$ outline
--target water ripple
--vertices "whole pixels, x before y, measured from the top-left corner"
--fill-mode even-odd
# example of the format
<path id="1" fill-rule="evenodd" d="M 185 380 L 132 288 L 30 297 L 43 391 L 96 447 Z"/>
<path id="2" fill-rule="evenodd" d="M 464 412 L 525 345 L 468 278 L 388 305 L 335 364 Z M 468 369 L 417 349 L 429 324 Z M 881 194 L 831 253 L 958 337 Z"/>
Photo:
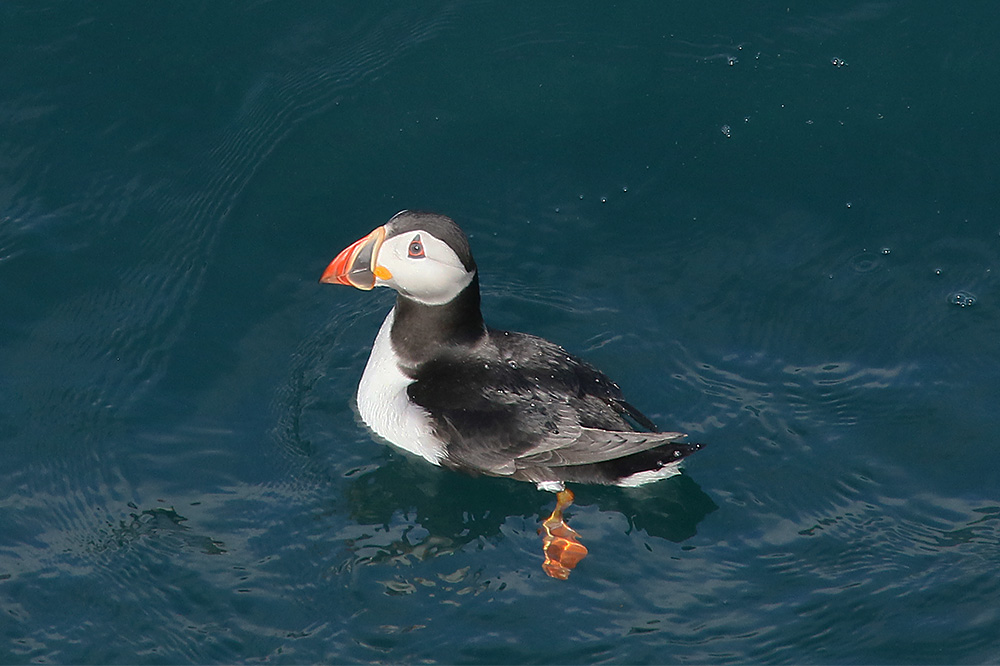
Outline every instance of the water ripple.
<path id="1" fill-rule="evenodd" d="M 47 381 L 24 391 L 27 421 L 41 433 L 74 418 L 83 424 L 123 413 L 161 378 L 176 342 L 186 328 L 223 226 L 257 169 L 292 130 L 304 120 L 331 107 L 342 94 L 447 25 L 446 11 L 426 17 L 404 14 L 392 15 L 342 44 L 341 49 L 299 54 L 261 78 L 218 141 L 196 162 L 201 166 L 173 183 L 143 175 L 117 183 L 105 176 L 96 180 L 72 208 L 60 212 L 62 226 L 83 226 L 111 241 L 107 248 L 96 246 L 79 249 L 95 256 L 94 275 L 69 292 L 61 304 L 40 316 L 25 332 L 25 346 L 11 354 L 15 373 L 60 378 L 76 390 L 52 392 Z M 107 253 L 126 248 L 134 258 L 120 274 L 108 275 L 101 266 Z M 16 233 L 23 234 L 44 212 L 29 213 L 41 204 L 20 203 L 12 209 L 23 222 Z M 7 257 L 19 252 L 17 238 L 7 236 L 2 245 Z M 9 150 L 11 168 L 27 159 L 25 150 Z M 22 368 L 20 362 L 37 363 L 44 358 L 46 367 Z M 30 193 L 8 195 L 30 202 Z M 37 152 L 28 156 L 38 163 L 42 158 Z"/>
<path id="2" fill-rule="evenodd" d="M 449 7 L 400 11 L 372 20 L 356 32 L 323 39 L 308 50 L 294 40 L 276 45 L 238 110 L 198 148 L 182 158 L 187 170 L 160 158 L 130 174 L 122 163 L 114 173 L 96 165 L 76 174 L 74 201 L 54 201 L 51 183 L 66 180 L 65 136 L 30 144 L 11 137 L 44 135 L 34 127 L 62 112 L 65 88 L 5 97 L 3 121 L 8 129 L 0 146 L 2 221 L 0 225 L 0 268 L 6 280 L 30 282 L 35 299 L 17 298 L 3 353 L 3 421 L 14 431 L 3 476 L 4 540 L 0 582 L 15 597 L 45 598 L 52 579 L 59 579 L 58 594 L 89 605 L 85 610 L 68 600 L 63 609 L 87 620 L 55 631 L 38 626 L 25 605 L 3 606 L 16 625 L 18 659 L 118 662 L 124 649 L 132 658 L 195 662 L 233 659 L 230 629 L 249 643 L 254 635 L 274 635 L 273 627 L 239 625 L 240 575 L 230 566 L 229 553 L 253 551 L 246 542 L 268 526 L 271 517 L 241 529 L 239 507 L 259 519 L 259 507 L 307 502 L 310 491 L 296 477 L 274 486 L 221 486 L 220 477 L 199 485 L 198 498 L 186 498 L 176 480 L 135 479 L 136 465 L 155 467 L 157 455 L 170 455 L 175 469 L 187 468 L 192 476 L 205 473 L 204 460 L 227 433 L 173 433 L 185 441 L 133 448 L 136 439 L 152 445 L 157 441 L 130 432 L 133 410 L 163 378 L 197 307 L 209 267 L 217 261 L 219 237 L 264 161 L 302 122 L 333 107 L 341 97 L 449 26 Z M 131 127 L 110 116 L 96 137 L 74 137 L 108 151 L 158 145 L 162 130 L 151 120 L 145 137 L 128 136 Z M 132 617 L 133 637 L 69 657 L 61 650 L 124 615 Z M 87 22 L 59 31 L 58 51 L 67 71 L 89 65 L 76 49 L 93 35 Z M 227 440 L 214 455 L 225 458 L 240 455 L 238 444 Z M 223 539 L 210 526 L 216 521 L 206 508 L 230 521 Z M 299 376 L 311 381 L 314 362 L 299 367 Z M 167 489 L 165 503 L 140 498 Z M 177 626 L 170 639 L 156 627 Z M 46 27 L 61 19 L 53 12 Z"/>

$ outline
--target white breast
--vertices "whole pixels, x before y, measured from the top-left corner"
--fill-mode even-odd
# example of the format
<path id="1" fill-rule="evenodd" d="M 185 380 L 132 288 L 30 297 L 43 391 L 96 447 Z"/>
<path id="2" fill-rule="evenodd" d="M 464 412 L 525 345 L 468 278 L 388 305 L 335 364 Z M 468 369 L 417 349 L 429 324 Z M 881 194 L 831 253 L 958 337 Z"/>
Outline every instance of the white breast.
<path id="1" fill-rule="evenodd" d="M 415 454 L 437 465 L 445 456 L 444 446 L 434 435 L 427 412 L 422 408 L 410 402 L 406 390 L 412 380 L 400 370 L 397 356 L 392 347 L 390 336 L 395 310 L 389 312 L 378 333 L 359 385 L 358 394 L 358 408 L 363 421 L 377 434 L 399 448 Z"/>

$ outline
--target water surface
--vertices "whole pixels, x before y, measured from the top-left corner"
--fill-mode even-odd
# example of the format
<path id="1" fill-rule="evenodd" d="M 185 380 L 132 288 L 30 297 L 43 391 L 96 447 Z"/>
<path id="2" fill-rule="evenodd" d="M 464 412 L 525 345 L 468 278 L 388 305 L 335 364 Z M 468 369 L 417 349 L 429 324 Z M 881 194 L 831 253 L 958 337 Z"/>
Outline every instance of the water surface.
<path id="1" fill-rule="evenodd" d="M 262 1 L 176 5 L 5 3 L 0 64 L 0 281 L 4 295 L 0 334 L 0 659 L 3 663 L 436 662 L 482 663 L 661 662 L 979 663 L 999 660 L 1000 520 L 998 255 L 995 13 L 986 7 L 894 2 L 687 8 L 672 3 L 517 5 L 441 2 L 359 9 Z M 392 296 L 318 285 L 316 279 L 336 252 L 404 207 L 451 214 L 469 233 L 480 269 L 488 322 L 548 337 L 602 368 L 658 423 L 708 443 L 679 477 L 637 490 L 579 488 L 570 520 L 592 552 L 566 583 L 543 575 L 537 527 L 555 501 L 527 484 L 465 477 L 417 462 L 376 442 L 359 423 L 351 402 L 367 353 Z"/>

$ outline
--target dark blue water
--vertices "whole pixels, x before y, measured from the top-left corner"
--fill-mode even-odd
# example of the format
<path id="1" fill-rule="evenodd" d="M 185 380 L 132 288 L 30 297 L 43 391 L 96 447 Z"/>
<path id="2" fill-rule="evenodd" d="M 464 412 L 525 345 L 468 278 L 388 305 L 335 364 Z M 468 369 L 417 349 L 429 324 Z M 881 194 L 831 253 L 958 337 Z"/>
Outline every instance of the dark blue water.
<path id="1" fill-rule="evenodd" d="M 321 2 L 65 3 L 35 0 L 0 6 L 0 663 L 440 662 L 447 663 L 979 663 L 1000 661 L 1000 379 L 1000 255 L 997 13 L 991 3 L 574 3 L 398 3 L 360 10 Z M 549 337 L 607 371 L 657 423 L 708 443 L 679 477 L 637 490 L 580 487 L 569 518 L 592 552 L 565 583 L 544 576 L 537 528 L 555 500 L 524 483 L 463 477 L 402 456 L 370 438 L 352 409 L 355 386 L 391 295 L 318 285 L 317 278 L 336 252 L 404 207 L 451 214 L 469 232 L 480 270 L 489 322 Z"/>

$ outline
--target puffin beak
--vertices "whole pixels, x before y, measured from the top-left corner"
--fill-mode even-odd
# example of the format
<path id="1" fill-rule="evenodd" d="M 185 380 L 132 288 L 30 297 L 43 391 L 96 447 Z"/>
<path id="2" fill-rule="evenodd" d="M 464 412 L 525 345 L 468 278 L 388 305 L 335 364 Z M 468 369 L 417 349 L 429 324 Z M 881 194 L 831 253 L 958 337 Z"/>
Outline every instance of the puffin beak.
<path id="1" fill-rule="evenodd" d="M 320 279 L 320 283 L 341 284 L 364 290 L 372 290 L 376 283 L 376 277 L 389 280 L 392 276 L 386 268 L 377 265 L 378 253 L 386 235 L 385 226 L 380 226 L 368 235 L 352 244 L 339 253 L 326 269 Z"/>

